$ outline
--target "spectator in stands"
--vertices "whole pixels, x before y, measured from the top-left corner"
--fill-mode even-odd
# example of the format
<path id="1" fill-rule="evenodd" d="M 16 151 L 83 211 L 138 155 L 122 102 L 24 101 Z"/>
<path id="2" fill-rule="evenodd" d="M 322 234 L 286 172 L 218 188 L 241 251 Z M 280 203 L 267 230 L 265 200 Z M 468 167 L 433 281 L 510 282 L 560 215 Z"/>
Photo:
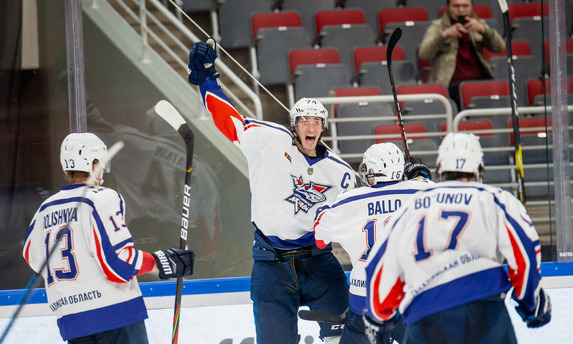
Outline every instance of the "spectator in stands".
<path id="1" fill-rule="evenodd" d="M 461 82 L 467 80 L 494 79 L 490 65 L 484 56 L 483 49 L 486 48 L 493 52 L 501 52 L 505 46 L 504 40 L 496 30 L 488 26 L 484 20 L 477 17 L 473 10 L 473 0 L 447 0 L 447 8 L 443 15 L 440 19 L 434 20 L 428 28 L 419 49 L 419 58 L 425 60 L 431 60 L 432 64 L 428 82 L 439 83 L 449 88 L 450 97 L 455 101 L 460 109 L 458 86 Z"/>

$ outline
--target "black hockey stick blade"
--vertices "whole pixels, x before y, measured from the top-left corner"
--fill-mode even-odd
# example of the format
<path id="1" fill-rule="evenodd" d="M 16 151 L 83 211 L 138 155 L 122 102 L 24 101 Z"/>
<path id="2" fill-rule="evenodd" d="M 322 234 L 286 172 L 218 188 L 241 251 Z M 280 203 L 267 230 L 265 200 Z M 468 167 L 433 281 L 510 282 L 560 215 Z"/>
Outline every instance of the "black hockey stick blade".
<path id="1" fill-rule="evenodd" d="M 397 27 L 393 32 L 389 40 L 387 47 L 387 64 L 390 65 L 391 63 L 393 50 L 402 35 L 402 31 L 400 27 Z"/>
<path id="2" fill-rule="evenodd" d="M 183 199 L 181 229 L 180 233 L 179 248 L 186 249 L 187 243 L 187 238 L 189 219 L 188 220 L 190 203 L 191 177 L 193 160 L 194 142 L 194 134 L 180 113 L 168 101 L 162 100 L 155 105 L 155 112 L 181 134 L 186 146 L 186 163 L 185 182 L 183 186 Z M 178 335 L 182 294 L 183 278 L 177 278 L 175 300 L 172 339 L 173 344 L 178 343 Z"/>
<path id="3" fill-rule="evenodd" d="M 504 22 L 508 69 L 508 76 L 510 88 L 512 119 L 514 139 L 514 157 L 516 165 L 516 176 L 518 187 L 517 191 L 519 199 L 525 207 L 526 206 L 525 183 L 524 178 L 523 155 L 520 136 L 519 125 L 519 115 L 517 102 L 516 81 L 515 71 L 513 63 L 512 46 L 512 34 L 509 19 L 509 9 L 506 0 L 498 0 L 503 17 Z"/>
<path id="4" fill-rule="evenodd" d="M 336 315 L 320 312 L 308 310 L 299 310 L 298 314 L 301 319 L 309 321 L 314 321 L 330 323 L 339 324 L 345 323 L 346 313 L 340 315 Z"/>
<path id="5" fill-rule="evenodd" d="M 394 80 L 393 75 L 391 63 L 392 59 L 392 55 L 394 48 L 401 37 L 402 31 L 400 27 L 397 27 L 392 34 L 389 41 L 387 49 L 387 66 L 394 103 L 396 111 L 396 115 L 398 119 L 398 123 L 400 127 L 401 132 L 401 136 L 403 144 L 404 153 L 407 161 L 410 161 L 411 159 L 402 117 L 402 113 L 400 107 L 397 97 L 396 85 Z"/>

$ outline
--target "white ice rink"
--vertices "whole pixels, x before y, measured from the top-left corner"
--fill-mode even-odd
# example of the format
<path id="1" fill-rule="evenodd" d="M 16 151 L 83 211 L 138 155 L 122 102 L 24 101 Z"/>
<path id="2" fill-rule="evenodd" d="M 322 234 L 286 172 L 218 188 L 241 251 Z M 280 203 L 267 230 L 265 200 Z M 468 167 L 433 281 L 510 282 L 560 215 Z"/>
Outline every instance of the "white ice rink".
<path id="1" fill-rule="evenodd" d="M 254 325 L 252 311 L 250 302 L 241 304 L 187 307 L 182 308 L 179 343 L 207 344 L 245 344 L 254 343 Z M 539 329 L 528 329 L 511 306 L 510 312 L 519 343 L 523 344 L 556 343 L 573 343 L 573 288 L 554 288 L 548 290 L 553 306 L 552 321 L 544 327 Z M 44 316 L 27 316 L 18 318 L 4 343 L 10 344 L 30 343 L 41 344 L 62 343 L 56 324 L 56 317 L 49 315 Z M 173 315 L 173 309 L 169 308 L 157 309 L 149 309 L 149 318 L 146 323 L 150 343 L 155 344 L 171 343 L 171 334 Z M 302 339 L 300 343 L 308 344 L 313 343 L 323 343 L 318 337 L 318 327 L 316 323 L 299 320 L 299 331 Z M 10 320 L 8 316 L 0 319 L 0 328 L 2 333 Z M 172 298 L 164 298 L 161 302 L 172 304 Z M 154 307 L 152 298 L 146 298 L 150 307 Z M 245 295 L 241 294 L 237 299 L 245 299 Z M 5 316 L 12 312 L 3 312 L 1 316 Z"/>

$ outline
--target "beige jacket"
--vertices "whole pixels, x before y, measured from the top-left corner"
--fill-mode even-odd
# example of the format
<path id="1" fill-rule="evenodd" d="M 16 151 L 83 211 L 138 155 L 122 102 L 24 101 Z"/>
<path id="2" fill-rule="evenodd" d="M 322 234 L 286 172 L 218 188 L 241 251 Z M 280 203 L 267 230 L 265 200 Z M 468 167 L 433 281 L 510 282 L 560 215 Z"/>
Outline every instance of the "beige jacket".
<path id="1" fill-rule="evenodd" d="M 446 29 L 452 25 L 448 12 L 446 11 L 440 19 L 434 20 L 428 28 L 419 49 L 418 55 L 420 59 L 427 60 L 431 60 L 432 64 L 428 82 L 442 84 L 448 87 L 455 71 L 458 48 L 458 39 L 451 37 L 444 39 L 441 35 L 442 31 Z M 496 30 L 488 26 L 484 20 L 480 19 L 472 12 L 471 17 L 479 20 L 485 26 L 485 33 L 474 32 L 470 33 L 470 39 L 477 53 L 478 57 L 486 72 L 493 78 L 493 74 L 490 66 L 484 56 L 483 51 L 484 47 L 493 52 L 500 52 L 505 48 L 505 44 L 504 40 Z"/>

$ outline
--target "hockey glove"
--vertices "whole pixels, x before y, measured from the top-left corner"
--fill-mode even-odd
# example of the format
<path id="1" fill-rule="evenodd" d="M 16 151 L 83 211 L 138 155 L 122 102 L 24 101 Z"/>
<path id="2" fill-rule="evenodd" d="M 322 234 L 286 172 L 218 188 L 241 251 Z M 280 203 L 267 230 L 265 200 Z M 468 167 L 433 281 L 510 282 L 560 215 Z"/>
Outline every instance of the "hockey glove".
<path id="1" fill-rule="evenodd" d="M 540 289 L 539 296 L 538 294 L 536 308 L 531 312 L 527 311 L 526 307 L 521 304 L 519 304 L 516 308 L 517 313 L 521 316 L 522 320 L 526 323 L 527 327 L 532 328 L 542 327 L 551 321 L 551 303 L 549 297 L 543 289 Z"/>
<path id="2" fill-rule="evenodd" d="M 195 85 L 202 85 L 208 76 L 213 81 L 221 75 L 215 70 L 214 64 L 217 57 L 217 54 L 215 50 L 215 41 L 211 38 L 206 42 L 200 42 L 194 43 L 190 52 L 189 57 L 188 71 L 189 75 L 188 81 Z"/>
<path id="3" fill-rule="evenodd" d="M 399 313 L 396 313 L 391 319 L 385 322 L 381 323 L 371 318 L 366 315 L 363 315 L 363 319 L 365 327 L 365 331 L 370 343 L 375 344 L 389 344 L 393 342 L 391 335 L 392 330 L 400 319 Z"/>
<path id="4" fill-rule="evenodd" d="M 162 279 L 176 278 L 185 276 L 192 275 L 195 254 L 189 250 L 185 250 L 174 247 L 166 250 L 159 250 L 153 253 L 159 272 L 159 277 Z"/>
<path id="5" fill-rule="evenodd" d="M 420 159 L 412 157 L 404 166 L 404 170 L 403 177 L 404 180 L 410 180 L 420 176 L 425 178 L 431 181 L 431 173 L 429 169 L 425 163 Z"/>

